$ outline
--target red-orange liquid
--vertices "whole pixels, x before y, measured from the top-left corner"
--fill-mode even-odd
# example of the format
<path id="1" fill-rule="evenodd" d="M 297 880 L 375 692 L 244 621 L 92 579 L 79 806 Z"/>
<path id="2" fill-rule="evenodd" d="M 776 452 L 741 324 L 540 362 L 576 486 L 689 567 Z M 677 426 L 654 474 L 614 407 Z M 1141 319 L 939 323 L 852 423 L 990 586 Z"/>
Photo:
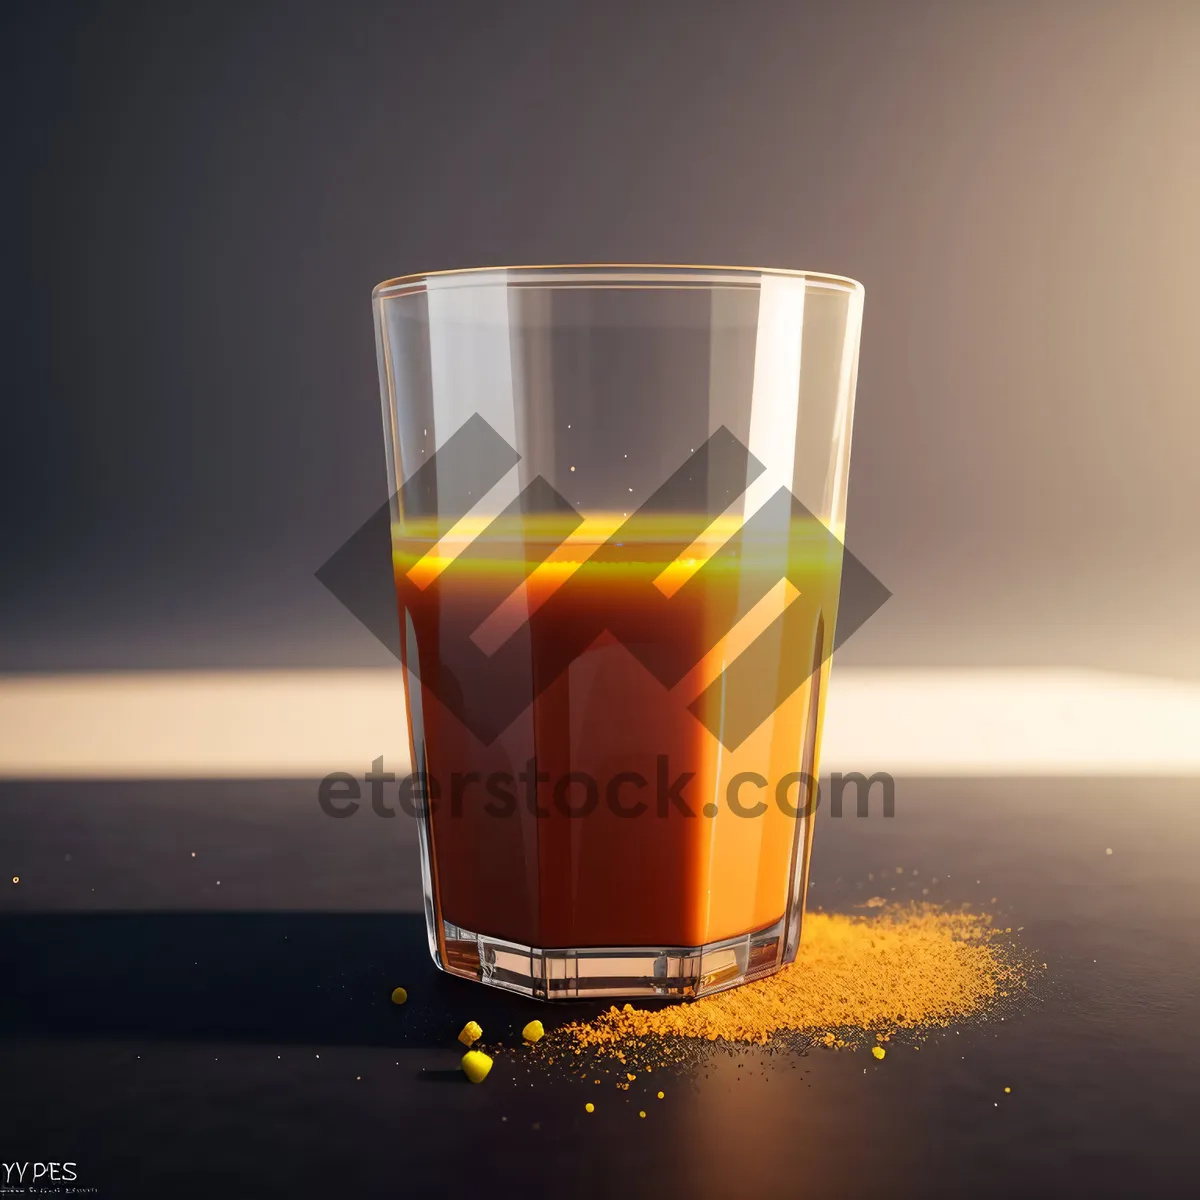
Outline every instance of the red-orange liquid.
<path id="1" fill-rule="evenodd" d="M 419 546 L 396 552 L 397 580 L 424 578 L 425 592 L 402 587 L 402 620 L 406 621 L 413 762 L 436 779 L 440 793 L 428 821 L 433 881 L 441 918 L 475 933 L 545 948 L 613 946 L 696 946 L 767 927 L 784 916 L 808 847 L 793 806 L 804 807 L 806 793 L 792 786 L 789 810 L 776 802 L 775 784 L 789 773 L 816 769 L 822 698 L 836 601 L 837 564 L 817 559 L 789 572 L 804 597 L 750 555 L 699 575 L 694 561 L 676 561 L 677 544 L 648 535 L 574 580 L 569 578 L 596 545 L 585 533 L 537 569 L 547 547 L 525 542 L 531 576 L 523 598 L 506 601 L 511 580 L 485 557 L 457 568 L 454 588 L 443 588 Z M 484 626 L 493 643 L 529 615 L 503 685 L 523 693 L 519 712 L 488 745 L 440 701 L 456 683 L 466 690 L 488 686 L 470 675 L 448 682 L 437 670 L 458 610 L 476 615 L 502 609 Z M 786 644 L 755 646 L 759 663 L 797 654 L 820 669 L 788 696 L 733 750 L 711 732 L 726 715 L 720 686 L 704 690 L 759 634 L 769 644 L 774 619 L 791 599 L 793 620 Z M 634 648 L 655 656 L 646 640 L 662 635 L 695 666 L 667 687 L 616 636 L 604 631 L 579 649 L 580 634 L 607 624 L 642 638 Z M 758 816 L 737 815 L 729 801 L 729 782 L 741 772 L 754 772 L 769 782 L 766 789 L 746 782 L 732 803 L 765 808 Z M 555 798 L 555 784 L 572 772 L 595 779 L 599 802 L 584 815 L 588 787 L 577 781 Z M 765 596 L 722 642 L 723 614 L 765 592 Z M 657 579 L 672 594 L 667 634 L 660 594 L 649 590 Z M 695 546 L 700 562 L 724 540 L 719 532 L 711 546 Z M 704 723 L 687 707 L 702 692 Z M 513 786 L 487 789 L 497 775 L 513 777 Z M 534 759 L 541 780 L 530 786 L 527 763 Z M 683 806 L 669 796 L 670 783 L 691 776 L 676 792 Z M 641 801 L 645 810 L 633 816 L 616 811 Z M 761 683 L 770 698 L 776 682 L 767 670 Z"/>

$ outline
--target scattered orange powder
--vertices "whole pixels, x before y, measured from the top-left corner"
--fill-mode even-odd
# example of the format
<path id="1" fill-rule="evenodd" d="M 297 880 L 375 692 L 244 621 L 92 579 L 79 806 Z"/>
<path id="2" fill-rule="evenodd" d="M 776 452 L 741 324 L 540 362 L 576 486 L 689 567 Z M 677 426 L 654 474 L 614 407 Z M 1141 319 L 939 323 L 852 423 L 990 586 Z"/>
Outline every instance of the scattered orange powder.
<path id="1" fill-rule="evenodd" d="M 964 911 L 947 911 L 928 905 L 889 908 L 874 900 L 866 902 L 871 915 L 808 913 L 805 918 L 803 940 L 796 961 L 770 977 L 691 1002 L 658 1008 L 612 1007 L 592 1022 L 575 1022 L 556 1030 L 557 1039 L 568 1038 L 577 1053 L 589 1048 L 624 1061 L 627 1053 L 646 1047 L 651 1039 L 670 1038 L 761 1044 L 786 1031 L 809 1033 L 818 1044 L 841 1049 L 851 1044 L 855 1030 L 877 1032 L 877 1041 L 887 1040 L 895 1030 L 944 1026 L 977 1013 L 1024 982 L 1025 968 L 1014 961 L 1009 947 L 1000 944 L 989 915 Z"/>

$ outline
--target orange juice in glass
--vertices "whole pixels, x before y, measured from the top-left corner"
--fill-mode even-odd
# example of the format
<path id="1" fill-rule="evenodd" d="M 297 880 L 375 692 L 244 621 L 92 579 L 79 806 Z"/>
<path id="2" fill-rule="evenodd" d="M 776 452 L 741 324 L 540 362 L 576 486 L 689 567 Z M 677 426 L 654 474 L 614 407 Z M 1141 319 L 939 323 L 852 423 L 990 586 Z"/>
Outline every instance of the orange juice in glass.
<path id="1" fill-rule="evenodd" d="M 431 951 L 443 970 L 538 997 L 696 996 L 768 974 L 795 957 L 803 915 L 824 697 L 836 625 L 862 286 L 840 277 L 744 268 L 590 266 L 494 269 L 412 277 L 381 284 L 374 294 L 393 508 L 393 549 L 412 760 Z"/>

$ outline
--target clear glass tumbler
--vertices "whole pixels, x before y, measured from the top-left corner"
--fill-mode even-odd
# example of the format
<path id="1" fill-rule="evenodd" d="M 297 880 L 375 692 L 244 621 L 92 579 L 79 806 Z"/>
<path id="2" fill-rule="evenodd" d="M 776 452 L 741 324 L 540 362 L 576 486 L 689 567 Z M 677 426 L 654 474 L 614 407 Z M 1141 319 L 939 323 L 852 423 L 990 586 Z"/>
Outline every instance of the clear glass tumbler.
<path id="1" fill-rule="evenodd" d="M 795 957 L 804 907 L 824 701 L 843 564 L 842 540 L 863 293 L 855 281 L 830 275 L 752 268 L 592 265 L 467 270 L 391 279 L 374 290 L 412 770 L 400 791 L 418 817 L 431 953 L 442 970 L 537 997 L 696 996 L 767 975 Z"/>

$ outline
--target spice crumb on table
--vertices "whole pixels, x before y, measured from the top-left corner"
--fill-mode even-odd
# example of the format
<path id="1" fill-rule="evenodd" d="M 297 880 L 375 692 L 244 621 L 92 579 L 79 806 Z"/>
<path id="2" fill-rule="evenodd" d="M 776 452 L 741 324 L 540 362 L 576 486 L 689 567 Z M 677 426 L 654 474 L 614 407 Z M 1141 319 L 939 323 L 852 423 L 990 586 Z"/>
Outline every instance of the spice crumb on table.
<path id="1" fill-rule="evenodd" d="M 769 977 L 693 1001 L 656 1009 L 614 1005 L 591 1021 L 572 1022 L 552 1032 L 548 1040 L 605 1055 L 632 1066 L 672 1043 L 695 1041 L 765 1044 L 778 1034 L 794 1032 L 809 1034 L 817 1044 L 840 1050 L 860 1043 L 865 1033 L 884 1043 L 897 1031 L 945 1027 L 1004 1003 L 1026 985 L 1030 971 L 1003 940 L 1012 927 L 995 928 L 989 915 L 968 910 L 950 911 L 933 905 L 879 906 L 868 903 L 872 914 L 809 913 L 796 962 Z M 872 1053 L 881 1060 L 887 1051 L 877 1044 Z M 637 1077 L 627 1070 L 625 1088 Z"/>

